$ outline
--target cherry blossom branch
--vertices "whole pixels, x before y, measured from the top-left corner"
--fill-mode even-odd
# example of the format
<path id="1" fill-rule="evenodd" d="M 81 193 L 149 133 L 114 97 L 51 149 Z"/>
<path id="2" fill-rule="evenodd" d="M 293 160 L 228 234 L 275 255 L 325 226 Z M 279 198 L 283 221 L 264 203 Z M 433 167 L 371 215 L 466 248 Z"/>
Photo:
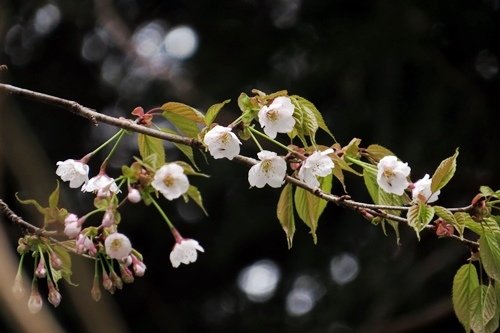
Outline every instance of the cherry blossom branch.
<path id="1" fill-rule="evenodd" d="M 47 104 L 56 106 L 90 120 L 96 127 L 99 123 L 103 123 L 134 132 L 143 134 L 175 143 L 187 145 L 196 148 L 203 149 L 204 145 L 199 140 L 178 135 L 171 134 L 135 123 L 131 120 L 104 115 L 90 108 L 73 101 L 29 90 L 6 84 L 0 84 L 0 90 L 11 94 Z M 312 188 L 296 178 L 290 176 L 286 176 L 286 181 L 304 189 L 317 196 L 327 201 L 361 212 L 363 211 L 372 215 L 378 216 L 398 222 L 407 223 L 407 219 L 396 215 L 385 212 L 382 210 L 393 210 L 406 211 L 410 208 L 406 206 L 395 206 L 371 204 L 351 200 L 349 196 L 340 196 L 323 192 L 320 188 Z M 258 162 L 254 159 L 246 156 L 238 155 L 233 159 L 250 167 Z M 474 208 L 470 205 L 468 206 L 448 209 L 453 212 L 466 212 Z M 433 226 L 426 226 L 432 229 Z"/>
<path id="2" fill-rule="evenodd" d="M 12 221 L 15 224 L 19 225 L 24 228 L 28 230 L 33 234 L 39 237 L 44 237 L 48 239 L 52 242 L 58 244 L 62 246 L 66 249 L 74 253 L 82 256 L 87 258 L 96 259 L 92 257 L 85 254 L 78 253 L 75 249 L 56 239 L 50 236 L 56 233 L 55 231 L 49 231 L 38 227 L 26 221 L 15 213 L 10 208 L 1 198 L 0 201 L 0 212 L 4 214 L 8 220 Z"/>

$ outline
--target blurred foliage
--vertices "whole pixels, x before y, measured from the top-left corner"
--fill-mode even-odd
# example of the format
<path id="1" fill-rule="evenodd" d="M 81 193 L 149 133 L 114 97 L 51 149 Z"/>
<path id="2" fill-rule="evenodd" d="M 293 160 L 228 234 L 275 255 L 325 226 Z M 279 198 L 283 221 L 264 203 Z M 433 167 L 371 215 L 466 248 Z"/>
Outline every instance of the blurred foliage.
<path id="1" fill-rule="evenodd" d="M 500 130 L 497 125 L 499 102 L 498 58 L 500 54 L 500 3 L 496 0 L 468 1 L 303 1 L 299 0 L 151 1 L 124 0 L 36 1 L 5 0 L 0 8 L 0 62 L 10 68 L 1 81 L 66 98 L 115 116 L 128 116 L 135 107 L 154 108 L 169 101 L 182 102 L 204 111 L 212 104 L 232 98 L 216 121 L 226 125 L 238 115 L 237 96 L 254 88 L 269 92 L 285 89 L 309 99 L 321 112 L 337 140 L 346 145 L 353 137 L 388 147 L 411 166 L 413 178 L 432 172 L 442 159 L 460 147 L 457 173 L 440 198 L 440 205 L 459 206 L 469 203 L 482 184 L 498 184 Z M 170 215 L 184 235 L 200 240 L 206 251 L 194 265 L 173 270 L 167 257 L 173 243 L 167 228 L 152 211 L 135 207 L 121 213 L 134 246 L 144 253 L 147 275 L 110 298 L 130 332 L 157 331 L 182 332 L 392 332 L 461 331 L 461 327 L 453 313 L 450 299 L 453 274 L 468 256 L 465 246 L 424 233 L 419 243 L 411 229 L 402 227 L 401 244 L 354 213 L 328 205 L 318 227 L 318 245 L 314 245 L 305 225 L 299 225 L 291 251 L 274 212 L 280 192 L 272 189 L 248 189 L 246 168 L 225 161 L 210 160 L 208 166 L 198 153 L 197 164 L 212 178 L 194 180 L 204 196 L 208 219 L 193 206 L 168 202 Z M 32 148 L 38 141 L 46 155 L 42 162 L 55 170 L 55 161 L 82 156 L 113 132 L 106 126 L 92 127 L 87 121 L 50 107 L 12 98 L 6 111 L 26 120 Z M 243 269 L 262 259 L 271 260 L 280 271 L 276 291 L 267 301 L 254 302 L 239 288 L 238 279 Z M 16 170 L 15 162 L 2 161 L 0 189 L 12 207 L 25 212 L 15 203 L 13 192 L 47 194 L 54 185 L 52 178 L 27 185 Z M 164 37 L 178 27 L 188 27 L 195 37 L 193 54 L 184 58 L 165 46 Z M 64 295 L 61 306 L 53 312 L 65 329 L 72 332 L 87 332 L 90 326 Z M 350 176 L 345 180 L 351 196 L 360 200 L 369 200 L 360 180 Z M 331 260 L 350 273 L 357 267 L 356 275 L 348 282 L 332 279 Z M 88 197 L 64 199 L 70 210 L 83 211 Z M 300 314 L 287 311 L 287 303 L 310 310 Z M 23 168 L 26 176 L 42 164 L 33 164 Z M 167 159 L 183 158 L 173 149 L 168 150 Z M 78 286 L 89 299 L 91 284 Z M 340 183 L 334 183 L 333 193 L 342 194 Z M 327 135 L 316 138 L 319 143 L 332 141 Z M 113 167 L 127 162 L 125 154 Z M 303 294 L 291 293 L 302 285 Z M 19 131 L 19 138 L 28 137 L 27 132 Z M 183 42 L 193 37 L 181 35 Z M 3 154 L 12 159 L 20 156 Z"/>

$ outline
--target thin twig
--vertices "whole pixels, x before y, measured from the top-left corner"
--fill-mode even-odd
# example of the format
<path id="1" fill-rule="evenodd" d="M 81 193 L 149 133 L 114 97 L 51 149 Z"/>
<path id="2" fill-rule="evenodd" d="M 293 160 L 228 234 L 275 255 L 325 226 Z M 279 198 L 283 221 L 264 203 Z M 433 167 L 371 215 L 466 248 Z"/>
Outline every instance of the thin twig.
<path id="1" fill-rule="evenodd" d="M 108 116 L 95 111 L 76 102 L 45 94 L 29 90 L 6 84 L 0 84 L 0 91 L 4 91 L 8 93 L 59 107 L 69 111 L 79 116 L 89 119 L 95 126 L 99 123 L 103 123 L 124 129 L 154 137 L 164 140 L 193 147 L 202 149 L 204 147 L 202 143 L 196 139 L 168 133 L 138 124 L 130 120 Z M 393 210 L 406 211 L 410 208 L 407 206 L 394 206 L 370 204 L 347 199 L 343 196 L 339 196 L 323 192 L 321 189 L 308 187 L 304 182 L 288 175 L 285 180 L 289 183 L 296 185 L 325 200 L 339 205 L 357 210 L 362 209 L 369 209 L 376 215 L 399 222 L 407 223 L 407 219 L 388 213 L 382 211 L 384 210 Z M 240 155 L 233 159 L 248 166 L 251 166 L 258 162 L 255 159 Z M 468 211 L 472 209 L 472 205 L 467 207 L 449 208 L 450 212 Z"/>
<path id="2" fill-rule="evenodd" d="M 24 228 L 30 231 L 35 235 L 39 237 L 44 237 L 52 242 L 62 246 L 66 249 L 74 253 L 88 258 L 95 259 L 95 258 L 85 254 L 78 253 L 75 249 L 68 246 L 64 243 L 50 236 L 56 233 L 55 231 L 49 231 L 42 228 L 37 227 L 26 221 L 11 210 L 9 206 L 0 198 L 0 210 L 6 217 L 8 219 L 14 223 L 19 225 Z"/>

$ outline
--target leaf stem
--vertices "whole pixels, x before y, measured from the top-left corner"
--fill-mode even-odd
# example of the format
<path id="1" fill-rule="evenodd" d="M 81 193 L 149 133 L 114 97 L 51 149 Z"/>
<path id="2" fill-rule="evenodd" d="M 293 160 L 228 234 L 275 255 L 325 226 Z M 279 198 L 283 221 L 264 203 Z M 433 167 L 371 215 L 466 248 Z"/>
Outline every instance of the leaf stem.
<path id="1" fill-rule="evenodd" d="M 156 200 L 152 197 L 150 193 L 147 193 L 149 197 L 149 198 L 153 204 L 165 221 L 170 229 L 172 230 L 175 229 L 175 228 L 172 223 L 163 210 L 159 205 Z"/>

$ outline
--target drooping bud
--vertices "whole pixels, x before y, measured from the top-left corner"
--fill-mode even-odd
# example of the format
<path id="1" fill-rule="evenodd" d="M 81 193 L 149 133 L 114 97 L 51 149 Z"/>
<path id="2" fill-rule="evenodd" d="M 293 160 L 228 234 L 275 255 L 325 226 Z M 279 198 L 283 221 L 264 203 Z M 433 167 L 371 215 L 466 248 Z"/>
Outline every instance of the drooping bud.
<path id="1" fill-rule="evenodd" d="M 102 284 L 105 290 L 109 291 L 112 295 L 114 292 L 114 287 L 113 282 L 106 271 L 103 271 L 102 276 Z"/>
<path id="2" fill-rule="evenodd" d="M 46 277 L 47 270 L 46 269 L 45 263 L 42 257 L 43 255 L 44 254 L 40 254 L 41 258 L 40 258 L 39 262 L 35 271 L 35 275 L 39 278 L 41 279 Z"/>
<path id="3" fill-rule="evenodd" d="M 61 259 L 55 252 L 51 252 L 50 257 L 51 267 L 56 270 L 60 270 L 61 269 L 63 264 Z"/>
<path id="4" fill-rule="evenodd" d="M 483 194 L 479 193 L 473 198 L 471 203 L 473 207 L 471 214 L 471 217 L 476 221 L 481 221 L 485 218 L 489 216 L 491 212 L 491 209 L 487 206 L 485 197 Z"/>
<path id="5" fill-rule="evenodd" d="M 38 286 L 36 280 L 34 280 L 32 284 L 31 293 L 31 294 L 28 301 L 28 308 L 31 313 L 34 314 L 38 313 L 42 308 L 43 304 L 43 301 L 41 296 L 38 290 Z"/>
<path id="6" fill-rule="evenodd" d="M 114 287 L 115 287 L 120 290 L 123 289 L 123 282 L 121 278 L 116 274 L 117 273 L 113 271 L 111 272 L 110 273 L 110 277 L 112 281 Z"/>
<path id="7" fill-rule="evenodd" d="M 145 264 L 136 257 L 133 254 L 132 256 L 132 261 L 134 273 L 136 276 L 141 277 L 145 274 L 146 266 Z"/>
<path id="8" fill-rule="evenodd" d="M 136 189 L 131 187 L 128 188 L 128 192 L 127 199 L 132 203 L 137 203 L 141 201 L 141 196 L 140 192 Z"/>
<path id="9" fill-rule="evenodd" d="M 102 220 L 101 225 L 101 227 L 107 228 L 113 225 L 115 220 L 114 219 L 114 215 L 112 211 L 108 209 L 105 213 Z"/>
<path id="10" fill-rule="evenodd" d="M 24 295 L 25 291 L 23 283 L 22 274 L 22 270 L 20 269 L 19 268 L 15 278 L 14 283 L 12 287 L 12 291 L 14 295 L 15 298 L 19 299 Z"/>
<path id="11" fill-rule="evenodd" d="M 98 302 L 101 298 L 101 292 L 99 284 L 99 279 L 97 273 L 94 277 L 93 286 L 91 290 L 91 296 L 94 301 Z"/>
<path id="12" fill-rule="evenodd" d="M 53 282 L 49 279 L 47 279 L 48 293 L 48 301 L 55 307 L 56 307 L 60 304 L 62 296 L 61 295 L 55 286 Z"/>
<path id="13" fill-rule="evenodd" d="M 130 284 L 134 282 L 134 277 L 132 273 L 129 268 L 122 264 L 120 264 L 120 272 L 121 278 L 124 283 Z"/>

